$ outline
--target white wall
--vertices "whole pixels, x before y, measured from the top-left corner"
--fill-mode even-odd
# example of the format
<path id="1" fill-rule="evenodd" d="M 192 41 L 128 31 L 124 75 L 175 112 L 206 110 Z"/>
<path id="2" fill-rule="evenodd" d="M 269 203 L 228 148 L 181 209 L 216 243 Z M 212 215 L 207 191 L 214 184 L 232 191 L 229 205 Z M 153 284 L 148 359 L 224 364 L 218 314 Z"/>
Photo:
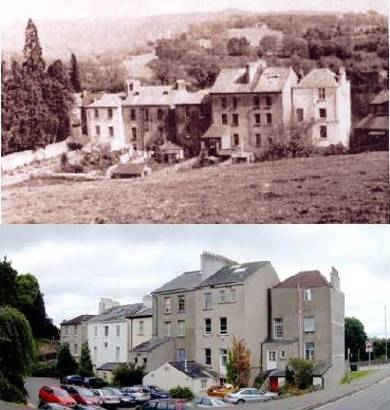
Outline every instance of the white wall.
<path id="1" fill-rule="evenodd" d="M 135 318 L 129 321 L 129 333 L 131 336 L 131 325 L 132 327 L 132 338 L 133 339 L 129 338 L 129 350 L 136 347 L 136 346 L 149 340 L 152 338 L 152 317 L 147 317 L 143 318 Z M 140 322 L 143 322 L 143 333 L 140 332 Z M 131 345 L 132 342 L 132 347 Z"/>

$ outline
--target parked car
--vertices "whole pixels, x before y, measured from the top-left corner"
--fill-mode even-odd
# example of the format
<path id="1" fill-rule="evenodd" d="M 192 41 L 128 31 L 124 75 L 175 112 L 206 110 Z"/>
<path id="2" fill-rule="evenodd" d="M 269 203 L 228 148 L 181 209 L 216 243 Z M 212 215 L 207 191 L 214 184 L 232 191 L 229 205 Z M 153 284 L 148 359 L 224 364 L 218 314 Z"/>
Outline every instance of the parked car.
<path id="1" fill-rule="evenodd" d="M 46 403 L 56 403 L 66 407 L 73 407 L 76 405 L 76 401 L 70 396 L 68 392 L 56 386 L 46 386 L 41 387 L 38 394 L 40 405 Z"/>
<path id="2" fill-rule="evenodd" d="M 137 407 L 141 410 L 186 410 L 190 409 L 190 406 L 184 401 L 186 400 L 176 399 L 163 399 L 159 400 L 152 400 L 147 402 Z"/>
<path id="3" fill-rule="evenodd" d="M 103 389 L 110 392 L 115 396 L 118 397 L 120 401 L 120 407 L 129 407 L 134 406 L 137 404 L 137 400 L 135 399 L 133 395 L 124 393 L 119 389 L 117 388 L 107 387 Z"/>
<path id="4" fill-rule="evenodd" d="M 101 406 L 107 408 L 117 408 L 120 404 L 120 400 L 118 396 L 112 394 L 110 391 L 104 388 L 102 389 L 93 389 L 93 393 L 102 400 L 102 402 Z"/>
<path id="5" fill-rule="evenodd" d="M 156 386 L 152 385 L 148 385 L 143 387 L 150 391 L 149 392 L 152 400 L 155 399 L 167 399 L 171 398 L 170 393 L 164 390 L 163 390 Z"/>
<path id="6" fill-rule="evenodd" d="M 207 391 L 207 393 L 209 396 L 222 398 L 229 393 L 231 393 L 235 391 L 235 388 L 230 384 L 226 384 L 222 386 L 218 385 L 211 386 Z"/>
<path id="7" fill-rule="evenodd" d="M 61 380 L 61 384 L 65 384 L 82 386 L 84 383 L 84 379 L 82 376 L 78 375 L 70 375 L 63 377 Z"/>
<path id="8" fill-rule="evenodd" d="M 87 405 L 93 405 L 97 406 L 102 404 L 102 399 L 98 397 L 90 390 L 84 387 L 76 386 L 65 385 L 61 385 L 61 389 L 62 388 L 67 391 L 70 395 L 78 404 Z"/>
<path id="9" fill-rule="evenodd" d="M 205 397 L 196 397 L 192 402 L 193 406 L 198 407 L 205 408 L 222 407 L 226 407 L 224 408 L 231 406 L 229 403 L 225 402 L 222 400 L 217 398 Z"/>
<path id="10" fill-rule="evenodd" d="M 224 397 L 224 401 L 231 403 L 238 404 L 247 402 L 251 402 L 266 401 L 271 400 L 275 397 L 276 393 L 272 393 L 264 392 L 260 390 L 253 388 L 244 388 L 234 393 L 229 393 Z"/>
<path id="11" fill-rule="evenodd" d="M 87 405 L 77 404 L 74 408 L 73 410 L 106 410 L 102 407 L 93 405 Z"/>
<path id="12" fill-rule="evenodd" d="M 148 389 L 143 386 L 133 386 L 131 387 L 125 387 L 121 389 L 121 391 L 132 396 L 136 401 L 138 403 L 143 403 L 147 401 L 151 400 L 151 394 Z"/>
<path id="13" fill-rule="evenodd" d="M 105 387 L 109 384 L 106 381 L 100 378 L 96 377 L 87 377 L 89 378 L 84 378 L 83 385 L 88 388 L 96 389 L 100 389 Z"/>
<path id="14" fill-rule="evenodd" d="M 39 407 L 39 409 L 44 410 L 69 410 L 69 407 L 66 407 L 62 405 L 54 403 L 41 403 Z"/>

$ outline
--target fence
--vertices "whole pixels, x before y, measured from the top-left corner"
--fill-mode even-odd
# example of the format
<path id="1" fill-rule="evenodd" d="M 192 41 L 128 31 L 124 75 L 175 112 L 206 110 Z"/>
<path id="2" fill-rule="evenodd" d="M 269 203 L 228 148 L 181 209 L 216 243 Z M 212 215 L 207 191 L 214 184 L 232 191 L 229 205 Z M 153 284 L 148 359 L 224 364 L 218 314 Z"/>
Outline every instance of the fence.
<path id="1" fill-rule="evenodd" d="M 34 151 L 30 150 L 15 153 L 11 154 L 1 157 L 1 165 L 2 171 L 10 171 L 22 166 L 28 165 L 35 161 L 39 161 L 52 158 L 60 155 L 63 153 L 68 151 L 66 140 L 61 142 L 48 145 L 44 148 L 41 148 Z"/>

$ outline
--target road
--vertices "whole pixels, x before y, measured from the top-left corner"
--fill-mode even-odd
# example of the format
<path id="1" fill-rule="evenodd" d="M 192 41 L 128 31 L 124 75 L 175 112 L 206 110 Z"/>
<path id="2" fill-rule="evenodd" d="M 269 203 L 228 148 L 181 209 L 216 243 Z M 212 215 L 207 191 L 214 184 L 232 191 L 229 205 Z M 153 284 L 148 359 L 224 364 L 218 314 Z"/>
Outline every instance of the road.
<path id="1" fill-rule="evenodd" d="M 319 410 L 390 410 L 390 377 L 381 382 L 372 386 L 367 389 L 333 403 L 317 408 Z"/>

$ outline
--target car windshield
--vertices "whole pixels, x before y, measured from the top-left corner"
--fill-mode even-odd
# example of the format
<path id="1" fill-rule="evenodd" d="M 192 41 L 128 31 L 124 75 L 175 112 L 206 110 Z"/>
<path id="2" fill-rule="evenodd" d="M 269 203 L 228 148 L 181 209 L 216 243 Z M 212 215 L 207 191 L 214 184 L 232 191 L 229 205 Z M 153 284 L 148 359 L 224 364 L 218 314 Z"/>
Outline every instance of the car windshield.
<path id="1" fill-rule="evenodd" d="M 115 388 L 106 388 L 105 391 L 109 391 L 111 395 L 112 394 L 115 395 L 120 395 L 122 394 L 120 390 Z"/>
<path id="2" fill-rule="evenodd" d="M 61 397 L 69 397 L 69 394 L 64 390 L 57 388 L 53 388 L 53 391 L 56 396 Z"/>
<path id="3" fill-rule="evenodd" d="M 83 396 L 88 397 L 93 397 L 94 395 L 95 394 L 91 391 L 87 389 L 83 388 L 79 388 L 78 390 L 77 388 L 78 393 Z"/>

